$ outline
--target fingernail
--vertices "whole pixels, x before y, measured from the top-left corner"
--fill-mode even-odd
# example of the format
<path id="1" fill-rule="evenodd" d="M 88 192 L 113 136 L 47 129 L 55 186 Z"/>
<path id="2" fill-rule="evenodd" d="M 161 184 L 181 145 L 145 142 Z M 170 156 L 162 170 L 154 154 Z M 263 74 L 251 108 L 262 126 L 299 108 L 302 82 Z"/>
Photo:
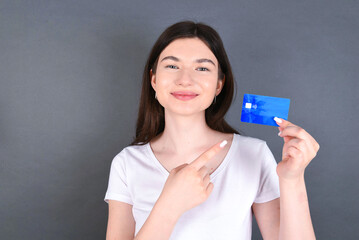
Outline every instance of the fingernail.
<path id="1" fill-rule="evenodd" d="M 220 145 L 221 149 L 222 148 L 228 143 L 227 140 L 223 140 Z"/>
<path id="2" fill-rule="evenodd" d="M 278 136 L 280 136 L 282 132 L 280 131 L 278 134 Z"/>
<path id="3" fill-rule="evenodd" d="M 279 118 L 278 117 L 274 117 L 274 120 L 279 123 L 282 123 L 282 120 Z"/>

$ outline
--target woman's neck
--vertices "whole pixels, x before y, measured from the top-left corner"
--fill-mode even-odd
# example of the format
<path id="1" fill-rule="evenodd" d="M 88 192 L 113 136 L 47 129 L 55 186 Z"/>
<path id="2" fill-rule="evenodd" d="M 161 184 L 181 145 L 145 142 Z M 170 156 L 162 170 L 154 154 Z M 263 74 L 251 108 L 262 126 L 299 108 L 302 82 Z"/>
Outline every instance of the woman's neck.
<path id="1" fill-rule="evenodd" d="M 206 123 L 204 113 L 202 115 L 200 114 L 188 116 L 180 115 L 175 116 L 167 114 L 165 117 L 165 126 L 164 131 L 154 140 L 158 143 L 157 148 L 159 151 L 174 154 L 176 155 L 189 154 L 199 149 L 200 148 L 208 146 L 208 143 L 213 142 L 215 139 L 216 131 L 208 127 Z"/>

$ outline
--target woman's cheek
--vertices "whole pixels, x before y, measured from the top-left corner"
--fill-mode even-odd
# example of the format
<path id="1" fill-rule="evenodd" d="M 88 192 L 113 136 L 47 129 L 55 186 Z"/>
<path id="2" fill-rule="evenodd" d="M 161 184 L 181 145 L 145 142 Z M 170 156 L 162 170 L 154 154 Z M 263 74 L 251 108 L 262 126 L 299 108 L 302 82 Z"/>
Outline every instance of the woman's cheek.
<path id="1" fill-rule="evenodd" d="M 163 73 L 159 76 L 161 81 L 165 83 L 166 84 L 175 80 L 177 76 L 177 74 L 173 73 L 165 73 L 167 72 Z"/>

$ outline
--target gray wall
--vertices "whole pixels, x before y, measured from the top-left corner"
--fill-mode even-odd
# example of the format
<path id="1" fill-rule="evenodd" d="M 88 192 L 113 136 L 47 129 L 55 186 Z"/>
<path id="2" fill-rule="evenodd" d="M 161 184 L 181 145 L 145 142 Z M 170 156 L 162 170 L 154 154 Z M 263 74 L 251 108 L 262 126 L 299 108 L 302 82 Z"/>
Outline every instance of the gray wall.
<path id="1" fill-rule="evenodd" d="M 107 186 L 110 164 L 114 156 L 130 143 L 134 136 L 143 67 L 151 47 L 161 32 L 172 23 L 186 19 L 205 22 L 213 26 L 221 35 L 233 68 L 238 88 L 237 96 L 227 115 L 228 123 L 250 136 L 266 140 L 278 162 L 284 141 L 277 136 L 278 128 L 239 122 L 243 94 L 248 93 L 291 98 L 289 120 L 305 129 L 314 136 L 321 146 L 319 153 L 306 170 L 306 182 L 314 228 L 318 239 L 358 239 L 359 208 L 358 173 L 358 134 L 359 14 L 359 1 L 221 1 L 136 1 L 23 1 L 1 0 L 0 5 L 0 188 L 0 239 L 104 239 L 107 220 L 107 205 L 103 200 Z M 258 229 L 254 224 L 253 239 L 261 239 Z"/>

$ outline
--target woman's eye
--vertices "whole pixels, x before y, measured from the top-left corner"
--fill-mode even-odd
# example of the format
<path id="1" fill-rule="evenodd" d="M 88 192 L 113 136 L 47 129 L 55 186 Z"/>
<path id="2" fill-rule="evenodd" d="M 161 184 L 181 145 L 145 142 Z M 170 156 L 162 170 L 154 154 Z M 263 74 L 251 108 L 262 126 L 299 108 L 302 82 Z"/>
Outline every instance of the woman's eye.
<path id="1" fill-rule="evenodd" d="M 201 71 L 209 71 L 209 69 L 204 67 L 199 67 L 198 69 Z"/>
<path id="2" fill-rule="evenodd" d="M 171 65 L 167 65 L 166 68 L 177 69 L 177 66 Z"/>

